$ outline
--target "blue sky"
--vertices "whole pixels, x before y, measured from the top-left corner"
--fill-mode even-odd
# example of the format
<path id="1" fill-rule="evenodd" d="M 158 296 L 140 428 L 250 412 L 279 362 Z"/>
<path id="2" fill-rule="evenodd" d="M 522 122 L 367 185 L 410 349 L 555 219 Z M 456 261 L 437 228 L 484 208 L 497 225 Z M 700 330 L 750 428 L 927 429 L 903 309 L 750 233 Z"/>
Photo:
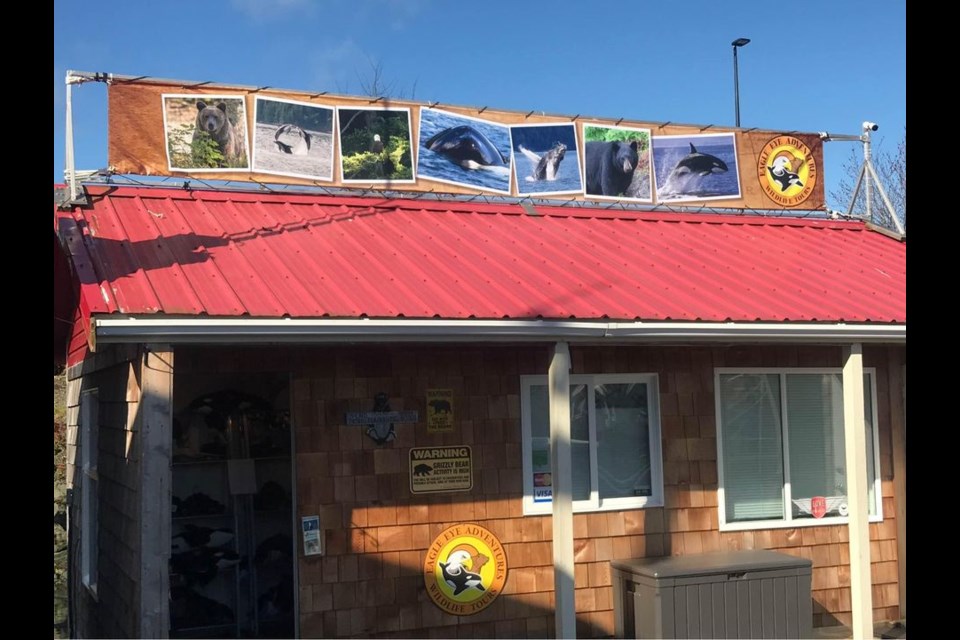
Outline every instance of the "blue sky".
<path id="1" fill-rule="evenodd" d="M 859 134 L 861 121 L 872 120 L 881 126 L 873 141 L 891 152 L 905 133 L 905 0 L 810 0 L 800 3 L 725 2 L 694 0 L 679 2 L 629 2 L 606 0 L 537 2 L 414 0 L 212 0 L 206 2 L 54 1 L 54 181 L 63 181 L 65 90 L 66 69 L 357 94 L 374 61 L 380 61 L 386 80 L 399 92 L 420 101 L 620 119 L 733 126 L 734 118 L 732 40 L 743 36 L 753 41 L 739 51 L 741 126 L 770 129 Z M 77 168 L 89 170 L 106 166 L 106 86 L 92 83 L 74 89 L 74 119 Z M 831 197 L 851 150 L 863 154 L 859 143 L 834 142 L 826 144 L 824 169 L 828 206 L 845 210 L 846 204 Z"/>

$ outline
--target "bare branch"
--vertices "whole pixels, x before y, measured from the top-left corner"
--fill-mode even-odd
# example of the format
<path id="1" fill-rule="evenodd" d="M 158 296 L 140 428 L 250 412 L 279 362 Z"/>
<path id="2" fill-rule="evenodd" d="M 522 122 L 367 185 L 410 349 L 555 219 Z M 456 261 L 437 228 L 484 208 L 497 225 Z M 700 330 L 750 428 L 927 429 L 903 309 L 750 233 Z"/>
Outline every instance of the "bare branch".
<path id="1" fill-rule="evenodd" d="M 388 98 L 407 99 L 406 91 L 397 89 L 396 80 L 388 80 L 384 65 L 382 61 L 368 57 L 369 69 L 362 73 L 355 69 L 355 75 L 359 84 L 361 94 L 376 98 Z M 416 92 L 417 81 L 414 81 L 409 98 L 412 99 Z"/>
<path id="2" fill-rule="evenodd" d="M 896 150 L 892 152 L 883 147 L 882 141 L 873 145 L 872 154 L 872 163 L 885 192 L 889 198 L 902 225 L 906 228 L 906 129 L 904 128 L 903 138 L 897 143 Z M 862 147 L 852 148 L 842 167 L 843 176 L 836 189 L 830 193 L 831 198 L 840 206 L 846 208 L 850 202 L 863 161 Z M 875 187 L 871 186 L 871 195 L 878 206 L 871 207 L 871 212 L 875 218 L 874 222 L 891 228 L 895 226 L 882 203 Z M 853 206 L 853 213 L 866 216 L 866 190 L 862 187 Z"/>

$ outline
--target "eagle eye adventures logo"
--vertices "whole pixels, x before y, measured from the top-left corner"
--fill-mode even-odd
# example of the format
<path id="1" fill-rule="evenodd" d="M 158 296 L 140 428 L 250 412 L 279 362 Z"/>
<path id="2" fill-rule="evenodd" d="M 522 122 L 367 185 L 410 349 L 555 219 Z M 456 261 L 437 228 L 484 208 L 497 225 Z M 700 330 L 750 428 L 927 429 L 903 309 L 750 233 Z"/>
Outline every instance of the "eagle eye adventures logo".
<path id="1" fill-rule="evenodd" d="M 777 204 L 786 207 L 797 206 L 809 198 L 815 188 L 818 176 L 817 166 L 810 148 L 800 140 L 793 136 L 783 135 L 771 139 L 763 148 L 760 154 L 757 168 L 759 182 L 764 193 Z"/>
<path id="2" fill-rule="evenodd" d="M 476 614 L 491 604 L 501 592 L 506 581 L 507 567 L 506 554 L 500 541 L 493 533 L 481 526 L 473 524 L 458 524 L 447 528 L 434 539 L 427 551 L 423 566 L 424 579 L 428 594 L 435 604 L 448 613 L 462 616 Z"/>

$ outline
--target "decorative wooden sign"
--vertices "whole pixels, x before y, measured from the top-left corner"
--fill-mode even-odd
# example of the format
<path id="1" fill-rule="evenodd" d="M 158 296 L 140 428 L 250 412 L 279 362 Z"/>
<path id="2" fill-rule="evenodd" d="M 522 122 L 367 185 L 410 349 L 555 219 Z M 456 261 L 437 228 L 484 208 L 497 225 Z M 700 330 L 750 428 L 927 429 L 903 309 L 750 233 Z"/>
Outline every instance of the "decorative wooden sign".
<path id="1" fill-rule="evenodd" d="M 419 421 L 419 415 L 417 411 L 391 411 L 387 394 L 381 392 L 375 396 L 373 411 L 365 412 L 348 412 L 345 416 L 346 425 L 367 425 L 366 433 L 375 442 L 380 445 L 395 439 L 395 430 L 393 424 L 398 423 L 415 423 Z"/>

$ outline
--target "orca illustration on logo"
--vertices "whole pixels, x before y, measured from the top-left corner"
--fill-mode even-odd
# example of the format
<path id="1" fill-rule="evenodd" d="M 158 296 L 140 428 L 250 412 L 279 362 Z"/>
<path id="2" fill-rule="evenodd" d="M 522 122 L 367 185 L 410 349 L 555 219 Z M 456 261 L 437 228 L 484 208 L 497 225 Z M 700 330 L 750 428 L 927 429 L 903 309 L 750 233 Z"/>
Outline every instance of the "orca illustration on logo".
<path id="1" fill-rule="evenodd" d="M 802 165 L 803 159 L 792 157 L 788 154 L 783 154 L 777 156 L 774 160 L 773 164 L 767 167 L 771 177 L 775 181 L 780 185 L 781 192 L 785 191 L 792 186 L 804 187 L 797 173 L 795 173 L 794 164 L 798 167 Z"/>
<path id="2" fill-rule="evenodd" d="M 479 573 L 469 570 L 473 568 L 478 570 L 490 559 L 478 552 L 470 545 L 462 545 L 467 548 L 459 548 L 448 556 L 447 562 L 439 562 L 444 580 L 453 590 L 453 596 L 458 595 L 467 589 L 473 588 L 482 591 L 486 590 L 482 583 L 483 579 Z M 474 554 L 469 553 L 467 549 L 472 550 Z"/>

